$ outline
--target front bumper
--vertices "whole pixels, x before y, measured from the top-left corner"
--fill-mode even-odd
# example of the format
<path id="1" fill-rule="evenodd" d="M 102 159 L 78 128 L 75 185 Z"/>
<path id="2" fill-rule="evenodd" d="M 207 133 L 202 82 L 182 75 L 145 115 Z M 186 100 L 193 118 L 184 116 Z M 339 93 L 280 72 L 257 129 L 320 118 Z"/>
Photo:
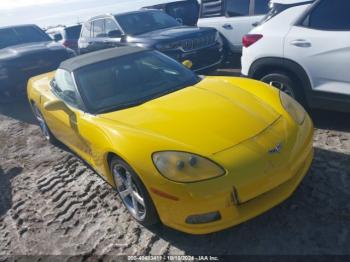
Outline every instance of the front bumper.
<path id="1" fill-rule="evenodd" d="M 168 51 L 164 51 L 165 54 L 181 63 L 186 60 L 190 60 L 193 65 L 192 70 L 197 73 L 202 73 L 214 70 L 218 68 L 221 64 L 223 60 L 223 47 L 221 43 L 216 43 L 216 44 L 208 47 L 195 50 L 186 52 L 180 50 Z"/>
<path id="2" fill-rule="evenodd" d="M 297 148 L 293 148 L 293 156 L 288 162 L 293 163 L 293 167 L 287 166 L 281 171 L 288 173 L 289 179 L 281 184 L 266 192 L 245 202 L 238 204 L 235 203 L 233 195 L 233 185 L 228 175 L 223 177 L 203 182 L 183 185 L 174 183 L 171 187 L 167 188 L 167 192 L 178 197 L 179 201 L 168 200 L 151 193 L 152 198 L 156 205 L 161 220 L 165 225 L 184 232 L 192 234 L 206 234 L 222 230 L 244 222 L 272 208 L 285 200 L 293 193 L 309 170 L 313 159 L 313 126 L 310 118 L 308 117 L 302 127 L 299 128 L 304 135 L 297 135 L 299 138 Z M 220 219 L 211 223 L 195 224 L 190 224 L 186 223 L 186 219 L 190 216 L 212 213 L 213 212 L 220 212 Z"/>

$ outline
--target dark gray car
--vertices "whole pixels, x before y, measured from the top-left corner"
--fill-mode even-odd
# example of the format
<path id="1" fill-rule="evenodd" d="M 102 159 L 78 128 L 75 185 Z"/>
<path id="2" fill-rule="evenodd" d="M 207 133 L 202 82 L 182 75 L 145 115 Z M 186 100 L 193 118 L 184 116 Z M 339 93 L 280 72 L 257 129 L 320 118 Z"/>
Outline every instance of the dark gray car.
<path id="1" fill-rule="evenodd" d="M 42 30 L 37 25 L 19 25 L 21 26 L 4 27 L 0 28 L 0 102 L 6 102 L 11 101 L 25 93 L 27 81 L 30 77 L 54 70 L 58 67 L 61 62 L 75 55 L 74 52 L 57 43 L 53 42 L 51 38 Z"/>
<path id="2" fill-rule="evenodd" d="M 102 49 L 127 45 L 143 47 L 158 50 L 176 60 L 182 62 L 189 59 L 193 65 L 192 69 L 197 72 L 205 72 L 216 69 L 221 64 L 223 57 L 223 47 L 221 38 L 216 30 L 212 28 L 202 28 L 194 26 L 185 26 L 175 19 L 167 14 L 159 10 L 142 10 L 114 15 L 103 15 L 92 18 L 83 24 L 81 35 L 78 44 L 80 54 L 86 53 Z"/>

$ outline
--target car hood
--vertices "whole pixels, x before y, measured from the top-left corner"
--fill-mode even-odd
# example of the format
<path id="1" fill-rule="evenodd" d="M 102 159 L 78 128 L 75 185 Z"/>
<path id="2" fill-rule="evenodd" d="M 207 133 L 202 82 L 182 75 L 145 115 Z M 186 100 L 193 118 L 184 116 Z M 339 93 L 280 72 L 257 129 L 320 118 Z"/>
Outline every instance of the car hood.
<path id="1" fill-rule="evenodd" d="M 269 127 L 272 123 L 278 119 L 280 115 L 261 99 L 221 78 L 212 77 L 208 77 L 197 84 L 156 99 L 135 107 L 101 115 L 102 118 L 108 119 L 143 131 L 147 131 L 165 137 L 194 149 L 198 152 L 210 155 L 229 148 L 255 136 Z"/>
<path id="2" fill-rule="evenodd" d="M 207 33 L 216 33 L 215 29 L 211 28 L 204 28 L 185 26 L 181 26 L 177 27 L 174 27 L 162 29 L 135 36 L 135 40 L 148 40 L 146 41 L 153 40 L 168 40 L 172 39 L 179 40 L 202 36 L 200 35 Z"/>
<path id="3" fill-rule="evenodd" d="M 18 45 L 13 46 L 2 49 L 0 49 L 0 60 L 9 60 L 18 57 L 29 55 L 34 55 L 39 53 L 48 52 L 67 53 L 65 47 L 60 44 L 50 41 L 48 42 L 39 42 L 29 43 Z"/>

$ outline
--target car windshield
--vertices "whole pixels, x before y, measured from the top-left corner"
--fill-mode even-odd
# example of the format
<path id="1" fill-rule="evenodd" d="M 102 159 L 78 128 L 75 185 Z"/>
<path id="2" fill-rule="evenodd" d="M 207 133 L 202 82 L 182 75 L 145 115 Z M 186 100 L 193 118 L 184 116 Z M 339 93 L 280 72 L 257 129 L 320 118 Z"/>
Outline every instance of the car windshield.
<path id="1" fill-rule="evenodd" d="M 94 64 L 81 68 L 74 73 L 76 81 L 87 107 L 91 113 L 100 114 L 119 110 L 139 105 L 156 98 L 197 83 L 200 79 L 194 73 L 177 62 L 156 51 L 144 51 Z"/>
<path id="2" fill-rule="evenodd" d="M 36 27 L 27 26 L 25 27 L 6 28 L 0 29 L 0 49 L 5 48 L 11 46 L 28 43 L 36 42 L 51 41 L 50 37 Z"/>
<path id="3" fill-rule="evenodd" d="M 172 17 L 168 15 L 161 11 L 144 11 L 146 12 L 128 13 L 130 14 L 117 15 L 116 18 L 119 24 L 127 35 L 137 35 L 166 28 L 180 26 L 180 23 L 178 22 Z"/>

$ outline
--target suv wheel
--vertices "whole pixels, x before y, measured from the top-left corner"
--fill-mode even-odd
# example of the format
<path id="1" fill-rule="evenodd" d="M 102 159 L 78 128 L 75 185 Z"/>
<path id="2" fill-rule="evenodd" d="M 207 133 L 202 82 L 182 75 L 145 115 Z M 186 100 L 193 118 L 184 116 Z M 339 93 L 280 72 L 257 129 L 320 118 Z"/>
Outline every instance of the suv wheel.
<path id="1" fill-rule="evenodd" d="M 300 81 L 296 80 L 295 78 L 290 76 L 289 74 L 282 72 L 274 72 L 264 76 L 260 79 L 261 81 L 266 83 L 279 89 L 289 95 L 295 99 L 299 102 L 305 105 L 305 101 L 304 96 L 301 89 Z"/>

